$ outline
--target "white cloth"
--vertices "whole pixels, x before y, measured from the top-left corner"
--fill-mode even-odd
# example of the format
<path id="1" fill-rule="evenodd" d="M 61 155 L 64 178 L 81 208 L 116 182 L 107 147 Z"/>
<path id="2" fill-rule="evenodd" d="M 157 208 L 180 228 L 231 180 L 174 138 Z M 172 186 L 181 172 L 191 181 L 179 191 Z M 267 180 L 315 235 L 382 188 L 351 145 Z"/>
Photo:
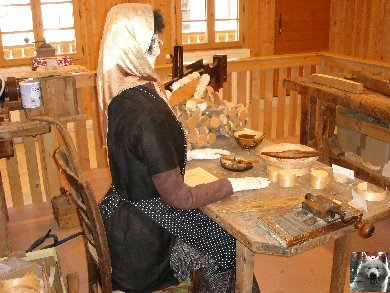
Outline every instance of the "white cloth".
<path id="1" fill-rule="evenodd" d="M 242 178 L 228 178 L 228 179 L 232 185 L 233 191 L 234 192 L 236 192 L 246 190 L 260 189 L 265 188 L 269 186 L 271 182 L 268 178 L 258 177 L 246 177 Z"/>
<path id="2" fill-rule="evenodd" d="M 221 157 L 221 155 L 230 155 L 230 152 L 226 150 L 220 149 L 204 148 L 206 149 L 199 149 L 191 150 L 187 152 L 187 161 L 194 160 L 214 159 L 217 159 Z"/>

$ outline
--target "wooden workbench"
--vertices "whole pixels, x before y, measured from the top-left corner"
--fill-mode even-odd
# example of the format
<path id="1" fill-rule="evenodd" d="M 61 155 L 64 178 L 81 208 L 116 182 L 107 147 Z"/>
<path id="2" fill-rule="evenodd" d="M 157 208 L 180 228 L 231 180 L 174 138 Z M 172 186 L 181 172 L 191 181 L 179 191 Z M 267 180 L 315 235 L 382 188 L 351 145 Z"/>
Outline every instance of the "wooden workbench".
<path id="1" fill-rule="evenodd" d="M 312 82 L 306 77 L 292 79 L 285 79 L 283 84 L 285 88 L 295 91 L 301 94 L 301 114 L 300 143 L 306 145 L 313 147 L 321 152 L 320 161 L 326 164 L 334 163 L 355 170 L 355 175 L 374 184 L 383 188 L 390 188 L 390 178 L 386 178 L 379 173 L 346 158 L 343 151 L 339 146 L 337 138 L 335 134 L 336 118 L 336 109 L 340 106 L 380 120 L 381 122 L 390 124 L 390 97 L 365 88 L 362 94 L 356 94 Z"/>
<path id="2" fill-rule="evenodd" d="M 236 207 L 249 202 L 269 199 L 295 197 L 299 196 L 303 197 L 307 192 L 329 195 L 344 202 L 352 200 L 351 187 L 339 183 L 333 182 L 320 192 L 310 189 L 310 182 L 309 175 L 297 178 L 297 186 L 293 188 L 280 188 L 277 183 L 272 183 L 267 189 L 240 192 L 226 199 L 202 208 L 205 213 L 233 236 L 237 241 L 237 267 L 236 292 L 250 292 L 252 283 L 254 254 L 258 253 L 285 256 L 293 256 L 336 239 L 334 250 L 334 261 L 331 285 L 331 292 L 343 292 L 345 281 L 346 273 L 349 268 L 350 238 L 350 232 L 355 230 L 353 226 L 349 226 L 342 229 L 316 238 L 301 244 L 286 248 L 266 231 L 258 219 L 259 214 L 269 212 L 269 210 L 258 211 L 224 212 L 223 210 Z M 258 176 L 266 177 L 266 164 L 262 162 L 255 165 L 253 169 L 241 173 L 227 171 L 221 167 L 218 160 L 197 160 L 188 162 L 187 170 L 199 166 L 219 178 L 234 177 Z M 363 221 L 373 223 L 390 217 L 390 200 L 388 195 L 384 202 L 370 202 L 368 212 L 363 214 Z M 224 139 L 219 141 L 212 147 L 227 149 L 234 155 L 249 159 L 258 159 L 257 153 L 270 142 L 265 141 L 255 150 L 244 150 L 238 147 L 232 139 Z M 330 167 L 316 161 L 313 167 L 323 169 L 331 173 Z"/>

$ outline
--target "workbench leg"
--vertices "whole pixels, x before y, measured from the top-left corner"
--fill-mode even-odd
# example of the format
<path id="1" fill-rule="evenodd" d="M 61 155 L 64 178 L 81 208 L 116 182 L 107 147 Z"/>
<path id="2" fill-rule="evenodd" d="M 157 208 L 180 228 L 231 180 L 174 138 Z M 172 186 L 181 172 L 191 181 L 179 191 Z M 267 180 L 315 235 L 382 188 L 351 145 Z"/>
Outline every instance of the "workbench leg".
<path id="1" fill-rule="evenodd" d="M 346 281 L 347 270 L 349 270 L 350 261 L 350 257 L 351 241 L 352 233 L 349 233 L 344 236 L 336 240 L 335 242 L 333 258 L 332 277 L 331 275 L 330 293 L 340 293 L 344 292 L 345 281 Z"/>
<path id="2" fill-rule="evenodd" d="M 238 241 L 236 241 L 236 278 L 235 293 L 245 293 L 252 292 L 253 277 L 254 257 L 254 253 L 252 252 L 242 244 Z"/>
<path id="3" fill-rule="evenodd" d="M 308 145 L 309 139 L 310 118 L 310 97 L 307 95 L 302 94 L 301 97 L 301 113 L 300 134 L 300 144 L 307 145 Z"/>

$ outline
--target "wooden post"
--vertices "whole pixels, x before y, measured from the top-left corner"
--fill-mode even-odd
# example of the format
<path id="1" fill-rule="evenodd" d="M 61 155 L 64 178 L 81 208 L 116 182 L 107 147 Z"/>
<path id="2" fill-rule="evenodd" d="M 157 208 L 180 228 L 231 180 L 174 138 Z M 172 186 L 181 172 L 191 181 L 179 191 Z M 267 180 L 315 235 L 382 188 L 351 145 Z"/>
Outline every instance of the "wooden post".
<path id="1" fill-rule="evenodd" d="M 272 139 L 272 125 L 273 109 L 272 105 L 273 95 L 273 81 L 274 73 L 273 69 L 267 69 L 265 70 L 264 79 L 264 118 L 263 131 L 268 139 Z"/>
<path id="2" fill-rule="evenodd" d="M 329 164 L 329 155 L 332 154 L 332 148 L 331 150 L 330 140 L 334 135 L 336 116 L 336 104 L 327 102 L 320 100 L 319 110 L 317 112 L 317 123 L 315 131 L 315 148 L 321 153 L 319 159 L 323 164 Z"/>
<path id="3" fill-rule="evenodd" d="M 26 136 L 22 137 L 25 150 L 26 159 L 28 175 L 29 182 L 32 200 L 33 203 L 43 203 L 42 191 L 40 181 L 38 163 L 36 152 L 35 142 L 35 138 L 31 136 Z M 20 118 L 22 122 L 26 120 L 26 115 L 24 111 L 20 111 Z"/>
<path id="4" fill-rule="evenodd" d="M 288 134 L 290 136 L 294 136 L 296 133 L 296 127 L 297 111 L 297 107 L 298 93 L 295 91 L 290 91 L 290 98 L 289 113 Z M 292 67 L 291 70 L 291 78 L 294 79 L 298 77 L 299 75 L 299 67 Z"/>
<path id="5" fill-rule="evenodd" d="M 254 254 L 253 252 L 252 252 L 237 240 L 236 241 L 236 280 L 235 293 L 245 293 L 252 292 L 253 278 Z"/>
<path id="6" fill-rule="evenodd" d="M 310 109 L 309 111 L 310 115 L 309 120 L 310 118 L 309 125 L 309 129 L 308 146 L 312 146 L 311 147 L 315 144 L 313 142 L 315 138 L 316 117 L 317 109 L 317 98 L 312 96 L 310 96 Z"/>
<path id="7" fill-rule="evenodd" d="M 83 118 L 83 120 L 79 120 L 74 122 L 77 149 L 78 149 L 81 168 L 84 171 L 90 169 L 90 162 L 89 155 L 88 142 L 86 126 L 86 122 Z M 76 91 L 77 93 L 78 114 L 83 114 L 85 113 L 83 105 L 84 105 L 83 100 L 83 89 L 78 87 Z"/>
<path id="8" fill-rule="evenodd" d="M 278 92 L 277 113 L 277 121 L 276 134 L 276 138 L 280 138 L 284 137 L 285 117 L 285 111 L 286 103 L 285 105 L 286 95 L 286 90 L 283 86 L 283 81 L 286 77 L 287 72 L 286 68 L 279 68 Z"/>
<path id="9" fill-rule="evenodd" d="M 18 164 L 18 162 L 15 153 L 15 156 L 7 158 L 6 161 L 7 171 L 9 175 L 9 182 L 11 193 L 11 195 L 14 208 L 15 207 L 23 206 L 24 204 L 23 194 L 22 189 Z"/>
<path id="10" fill-rule="evenodd" d="M 172 77 L 175 78 L 179 78 L 183 77 L 184 73 L 183 66 L 183 46 L 175 45 L 174 48 L 173 64 L 172 69 Z"/>
<path id="11" fill-rule="evenodd" d="M 57 167 L 53 157 L 55 149 L 57 148 L 57 144 L 54 126 L 51 126 L 51 133 L 43 134 L 40 140 L 40 144 L 41 166 L 42 174 L 46 195 L 48 201 L 55 196 L 60 195 L 60 189 L 61 185 L 60 180 L 60 175 Z"/>
<path id="12" fill-rule="evenodd" d="M 331 278 L 330 291 L 328 292 L 335 293 L 340 293 L 344 292 L 344 288 L 345 284 L 347 270 L 349 270 L 350 258 L 351 239 L 352 237 L 350 232 L 344 236 L 340 238 L 335 241 L 333 260 L 332 274 Z"/>
<path id="13" fill-rule="evenodd" d="M 95 148 L 97 164 L 97 168 L 104 168 L 108 167 L 107 156 L 106 150 L 103 146 L 103 144 L 101 132 L 106 130 L 101 129 L 99 122 L 101 118 L 98 113 L 97 96 L 95 87 L 89 87 L 89 91 L 92 111 L 93 121 L 93 128 L 95 144 Z"/>
<path id="14" fill-rule="evenodd" d="M 300 133 L 300 144 L 307 145 L 308 145 L 309 139 L 310 119 L 310 97 L 302 94 L 301 97 L 301 112 Z"/>
<path id="15" fill-rule="evenodd" d="M 2 182 L 1 173 L 0 174 L 0 257 L 2 257 L 8 255 L 11 251 L 11 249 L 8 237 L 8 230 L 7 226 L 8 216 L 7 208 L 5 199 L 5 195 L 3 186 Z"/>

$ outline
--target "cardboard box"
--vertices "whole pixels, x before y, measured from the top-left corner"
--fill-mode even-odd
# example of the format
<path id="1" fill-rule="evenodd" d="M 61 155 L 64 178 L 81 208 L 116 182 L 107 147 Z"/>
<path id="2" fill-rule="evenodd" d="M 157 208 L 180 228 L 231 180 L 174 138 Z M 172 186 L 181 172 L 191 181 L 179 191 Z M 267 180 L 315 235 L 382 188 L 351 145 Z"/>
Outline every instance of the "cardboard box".
<path id="1" fill-rule="evenodd" d="M 25 260 L 32 263 L 31 269 L 35 270 L 39 267 L 37 265 L 43 267 L 47 275 L 47 278 L 51 293 L 65 293 L 66 291 L 61 273 L 60 266 L 59 266 L 57 254 L 55 248 L 50 248 L 48 249 L 40 250 L 25 254 L 22 256 L 18 256 L 18 258 Z M 4 260 L 6 258 L 0 259 L 0 260 Z"/>

